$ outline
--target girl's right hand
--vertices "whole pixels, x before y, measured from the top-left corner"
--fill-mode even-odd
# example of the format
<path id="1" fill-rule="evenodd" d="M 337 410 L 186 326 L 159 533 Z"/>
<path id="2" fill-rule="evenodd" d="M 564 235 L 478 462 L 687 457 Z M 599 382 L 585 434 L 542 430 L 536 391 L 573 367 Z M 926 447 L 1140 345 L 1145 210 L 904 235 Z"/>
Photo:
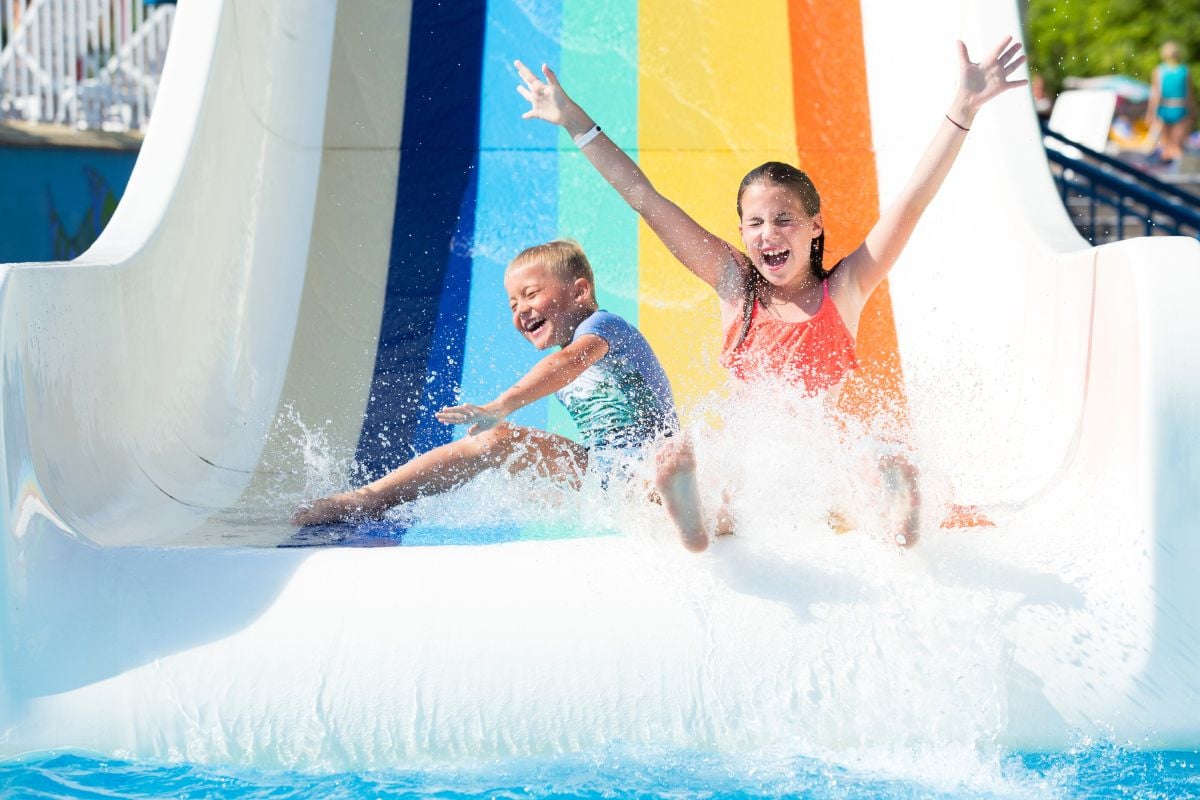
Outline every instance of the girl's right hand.
<path id="1" fill-rule="evenodd" d="M 541 69 L 546 81 L 541 80 L 518 59 L 513 63 L 525 85 L 517 87 L 517 91 L 530 103 L 531 109 L 522 115 L 523 119 L 541 119 L 555 125 L 565 125 L 566 109 L 572 102 L 559 83 L 555 73 L 545 64 Z"/>

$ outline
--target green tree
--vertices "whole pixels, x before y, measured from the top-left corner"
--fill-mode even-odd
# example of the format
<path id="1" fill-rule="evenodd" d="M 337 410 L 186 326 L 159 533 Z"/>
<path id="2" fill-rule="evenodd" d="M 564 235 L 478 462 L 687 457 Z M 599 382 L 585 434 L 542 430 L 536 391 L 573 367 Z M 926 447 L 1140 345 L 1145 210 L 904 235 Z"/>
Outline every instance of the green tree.
<path id="1" fill-rule="evenodd" d="M 1070 76 L 1087 77 L 1123 73 L 1149 83 L 1153 69 L 1159 62 L 1158 49 L 1164 41 L 1173 40 L 1179 43 L 1190 66 L 1194 89 L 1200 91 L 1200 22 L 1200 0 L 1029 0 L 1025 10 L 1026 45 L 1030 69 L 1044 77 L 1048 93 L 1061 90 L 1063 78 Z"/>

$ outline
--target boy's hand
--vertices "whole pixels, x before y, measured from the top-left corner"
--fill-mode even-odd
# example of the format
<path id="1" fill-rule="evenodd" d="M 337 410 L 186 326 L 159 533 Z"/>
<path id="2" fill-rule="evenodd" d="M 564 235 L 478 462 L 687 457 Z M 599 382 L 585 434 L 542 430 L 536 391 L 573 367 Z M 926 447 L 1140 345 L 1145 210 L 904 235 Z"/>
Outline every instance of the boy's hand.
<path id="1" fill-rule="evenodd" d="M 546 82 L 541 81 L 528 67 L 518 60 L 513 62 L 525 85 L 517 87 L 517 91 L 531 104 L 531 109 L 522 115 L 523 119 L 541 119 L 556 125 L 565 125 L 565 109 L 571 101 L 562 88 L 554 72 L 546 65 L 541 66 Z"/>
<path id="2" fill-rule="evenodd" d="M 442 423 L 450 425 L 469 425 L 468 435 L 476 435 L 495 427 L 504 419 L 505 415 L 499 413 L 480 406 L 469 404 L 464 404 L 456 406 L 447 407 L 436 413 L 435 417 Z"/>

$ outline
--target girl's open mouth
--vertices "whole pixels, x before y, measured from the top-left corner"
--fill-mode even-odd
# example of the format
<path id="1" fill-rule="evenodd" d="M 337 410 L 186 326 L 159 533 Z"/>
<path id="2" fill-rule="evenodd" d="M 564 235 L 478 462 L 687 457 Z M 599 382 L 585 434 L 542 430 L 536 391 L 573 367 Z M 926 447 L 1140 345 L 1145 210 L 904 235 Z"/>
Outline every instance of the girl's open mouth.
<path id="1" fill-rule="evenodd" d="M 784 250 L 765 250 L 761 251 L 763 263 L 769 268 L 777 268 L 782 266 L 787 260 L 791 250 L 782 249 Z"/>

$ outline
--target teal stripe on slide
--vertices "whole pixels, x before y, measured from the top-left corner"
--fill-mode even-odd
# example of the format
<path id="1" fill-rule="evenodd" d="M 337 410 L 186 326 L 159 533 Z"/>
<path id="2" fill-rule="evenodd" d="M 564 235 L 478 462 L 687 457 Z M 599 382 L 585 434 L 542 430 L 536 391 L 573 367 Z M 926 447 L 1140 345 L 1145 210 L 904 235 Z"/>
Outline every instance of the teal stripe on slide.
<path id="1" fill-rule="evenodd" d="M 478 191 L 473 241 L 453 244 L 470 250 L 472 261 L 469 306 L 462 383 L 462 400 L 474 403 L 489 402 L 547 353 L 535 350 L 514 330 L 503 285 L 503 269 L 521 249 L 558 237 L 558 166 L 556 129 L 549 125 L 520 119 L 527 105 L 514 88 L 520 83 L 511 62 L 518 58 L 530 64 L 553 63 L 559 58 L 560 9 L 555 2 L 538 3 L 537 14 L 530 14 L 516 2 L 488 3 L 482 73 Z M 550 397 L 517 412 L 510 420 L 518 424 L 546 429 Z"/>
<path id="2" fill-rule="evenodd" d="M 562 50 L 559 64 L 550 62 L 569 92 L 589 112 L 606 133 L 632 154 L 637 143 L 637 0 L 564 0 L 562 12 Z M 573 145 L 568 135 L 560 134 L 558 225 L 559 235 L 580 241 L 595 271 L 600 306 L 637 324 L 638 300 L 638 218 Z M 575 438 L 576 430 L 565 409 L 557 401 L 550 406 L 548 429 Z"/>

